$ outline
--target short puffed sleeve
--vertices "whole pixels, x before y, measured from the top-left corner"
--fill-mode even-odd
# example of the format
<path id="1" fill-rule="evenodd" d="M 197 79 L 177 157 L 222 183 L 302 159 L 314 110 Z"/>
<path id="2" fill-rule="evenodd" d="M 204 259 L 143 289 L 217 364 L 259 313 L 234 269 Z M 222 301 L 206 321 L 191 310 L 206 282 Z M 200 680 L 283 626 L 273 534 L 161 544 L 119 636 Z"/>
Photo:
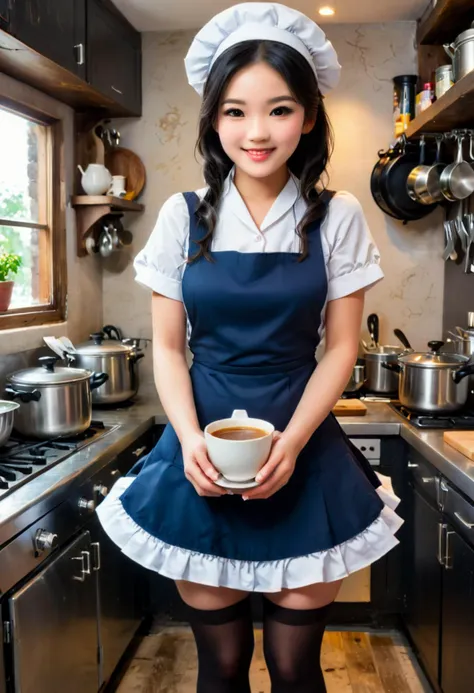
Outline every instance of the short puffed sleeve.
<path id="1" fill-rule="evenodd" d="M 321 229 L 324 240 L 328 283 L 328 301 L 344 297 L 363 288 L 368 288 L 383 279 L 384 275 L 380 265 L 380 255 L 368 227 L 361 205 L 353 195 L 347 192 L 338 192 L 330 202 L 327 214 Z"/>
<path id="2" fill-rule="evenodd" d="M 183 273 L 187 255 L 187 248 L 189 232 L 189 214 L 185 199 L 180 192 L 171 196 L 162 206 L 155 226 L 144 248 L 139 252 L 134 261 L 135 277 L 136 281 L 157 293 L 176 300 L 183 301 L 181 285 Z"/>

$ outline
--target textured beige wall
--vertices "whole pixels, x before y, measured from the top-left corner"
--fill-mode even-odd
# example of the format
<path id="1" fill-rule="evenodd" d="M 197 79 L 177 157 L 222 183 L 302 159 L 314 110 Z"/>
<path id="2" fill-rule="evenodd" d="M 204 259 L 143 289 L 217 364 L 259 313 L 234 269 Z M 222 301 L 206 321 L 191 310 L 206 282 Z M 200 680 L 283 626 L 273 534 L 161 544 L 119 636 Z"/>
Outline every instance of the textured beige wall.
<path id="1" fill-rule="evenodd" d="M 441 258 L 442 240 L 438 214 L 433 215 L 427 220 L 406 226 L 388 218 L 375 206 L 370 193 L 370 175 L 379 149 L 388 145 L 392 137 L 392 76 L 415 71 L 414 24 L 397 23 L 386 25 L 334 25 L 327 29 L 339 55 L 343 70 L 342 84 L 327 100 L 336 138 L 336 148 L 331 167 L 331 188 L 351 190 L 362 203 L 372 231 L 381 250 L 386 279 L 368 294 L 366 314 L 375 310 L 381 317 L 381 337 L 385 342 L 394 343 L 393 327 L 403 328 L 415 346 L 420 347 L 429 339 L 441 335 L 443 270 Z M 129 336 L 151 336 L 149 293 L 133 281 L 132 257 L 145 243 L 153 227 L 159 208 L 166 198 L 174 192 L 195 189 L 203 185 L 200 168 L 193 155 L 196 133 L 199 98 L 187 84 L 183 61 L 194 31 L 169 34 L 148 33 L 144 35 L 144 117 L 136 121 L 117 121 L 125 144 L 143 157 L 149 179 L 142 200 L 146 206 L 145 214 L 128 219 L 129 228 L 134 232 L 134 244 L 127 254 L 109 259 L 104 265 L 104 315 L 106 321 L 119 324 Z M 142 366 L 144 388 L 153 389 L 150 353 Z"/>
<path id="2" fill-rule="evenodd" d="M 43 335 L 67 336 L 75 342 L 83 341 L 89 333 L 100 328 L 102 324 L 102 273 L 100 259 L 91 257 L 79 258 L 76 252 L 76 237 L 75 212 L 68 203 L 73 190 L 74 141 L 73 120 L 73 109 L 30 87 L 14 80 L 4 74 L 0 74 L 0 94 L 21 102 L 25 102 L 62 120 L 64 128 L 64 156 L 66 177 L 61 190 L 64 200 L 68 202 L 66 213 L 67 259 L 68 284 L 67 321 L 48 326 L 31 327 L 12 330 L 4 330 L 0 332 L 0 355 L 16 353 L 43 346 Z"/>

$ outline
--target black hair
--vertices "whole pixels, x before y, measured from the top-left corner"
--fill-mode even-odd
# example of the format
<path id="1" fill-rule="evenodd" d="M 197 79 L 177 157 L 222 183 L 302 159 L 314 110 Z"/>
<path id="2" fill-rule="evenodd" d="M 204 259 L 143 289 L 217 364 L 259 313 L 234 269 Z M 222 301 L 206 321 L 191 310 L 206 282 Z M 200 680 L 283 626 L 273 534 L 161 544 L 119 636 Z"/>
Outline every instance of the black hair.
<path id="1" fill-rule="evenodd" d="M 191 261 L 203 256 L 210 261 L 209 250 L 217 219 L 216 209 L 220 199 L 224 182 L 234 164 L 224 151 L 214 126 L 217 120 L 220 102 L 230 80 L 238 71 L 252 64 L 265 62 L 282 76 L 294 97 L 304 108 L 306 121 L 315 118 L 315 125 L 309 133 L 301 137 L 299 144 L 287 163 L 289 170 L 300 180 L 301 194 L 307 205 L 307 210 L 296 230 L 301 240 L 300 262 L 308 256 L 307 228 L 310 224 L 324 215 L 326 207 L 316 187 L 326 169 L 333 147 L 333 134 L 314 72 L 305 58 L 297 51 L 286 44 L 265 40 L 249 40 L 228 48 L 214 63 L 206 82 L 200 111 L 198 136 L 196 149 L 203 159 L 204 178 L 209 188 L 196 210 L 197 217 L 207 231 L 198 243 L 199 249 Z"/>

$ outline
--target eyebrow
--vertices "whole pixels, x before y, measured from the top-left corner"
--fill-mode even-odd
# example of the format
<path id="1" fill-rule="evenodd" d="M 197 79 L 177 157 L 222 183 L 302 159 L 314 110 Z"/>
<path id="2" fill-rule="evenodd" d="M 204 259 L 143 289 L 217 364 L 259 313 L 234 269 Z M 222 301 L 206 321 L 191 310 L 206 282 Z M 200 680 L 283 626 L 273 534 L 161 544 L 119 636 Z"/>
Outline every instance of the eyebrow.
<path id="1" fill-rule="evenodd" d="M 294 103 L 297 103 L 295 99 L 288 95 L 282 95 L 284 96 L 275 97 L 267 101 L 268 104 L 272 104 L 283 101 L 290 101 Z M 222 104 L 223 105 L 230 103 L 242 105 L 246 105 L 246 102 L 243 100 L 230 98 L 223 101 Z"/>

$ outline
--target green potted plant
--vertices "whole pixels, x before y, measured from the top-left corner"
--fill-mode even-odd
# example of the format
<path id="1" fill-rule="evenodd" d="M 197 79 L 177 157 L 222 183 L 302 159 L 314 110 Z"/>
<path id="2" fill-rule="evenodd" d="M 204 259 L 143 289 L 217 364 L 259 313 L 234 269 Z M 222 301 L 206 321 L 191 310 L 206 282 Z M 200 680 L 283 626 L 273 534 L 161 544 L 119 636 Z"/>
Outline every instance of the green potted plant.
<path id="1" fill-rule="evenodd" d="M 0 253 L 0 312 L 4 312 L 8 310 L 10 304 L 14 283 L 15 282 L 8 277 L 17 273 L 22 263 L 22 258 L 17 254 L 3 252 L 5 253 Z"/>

